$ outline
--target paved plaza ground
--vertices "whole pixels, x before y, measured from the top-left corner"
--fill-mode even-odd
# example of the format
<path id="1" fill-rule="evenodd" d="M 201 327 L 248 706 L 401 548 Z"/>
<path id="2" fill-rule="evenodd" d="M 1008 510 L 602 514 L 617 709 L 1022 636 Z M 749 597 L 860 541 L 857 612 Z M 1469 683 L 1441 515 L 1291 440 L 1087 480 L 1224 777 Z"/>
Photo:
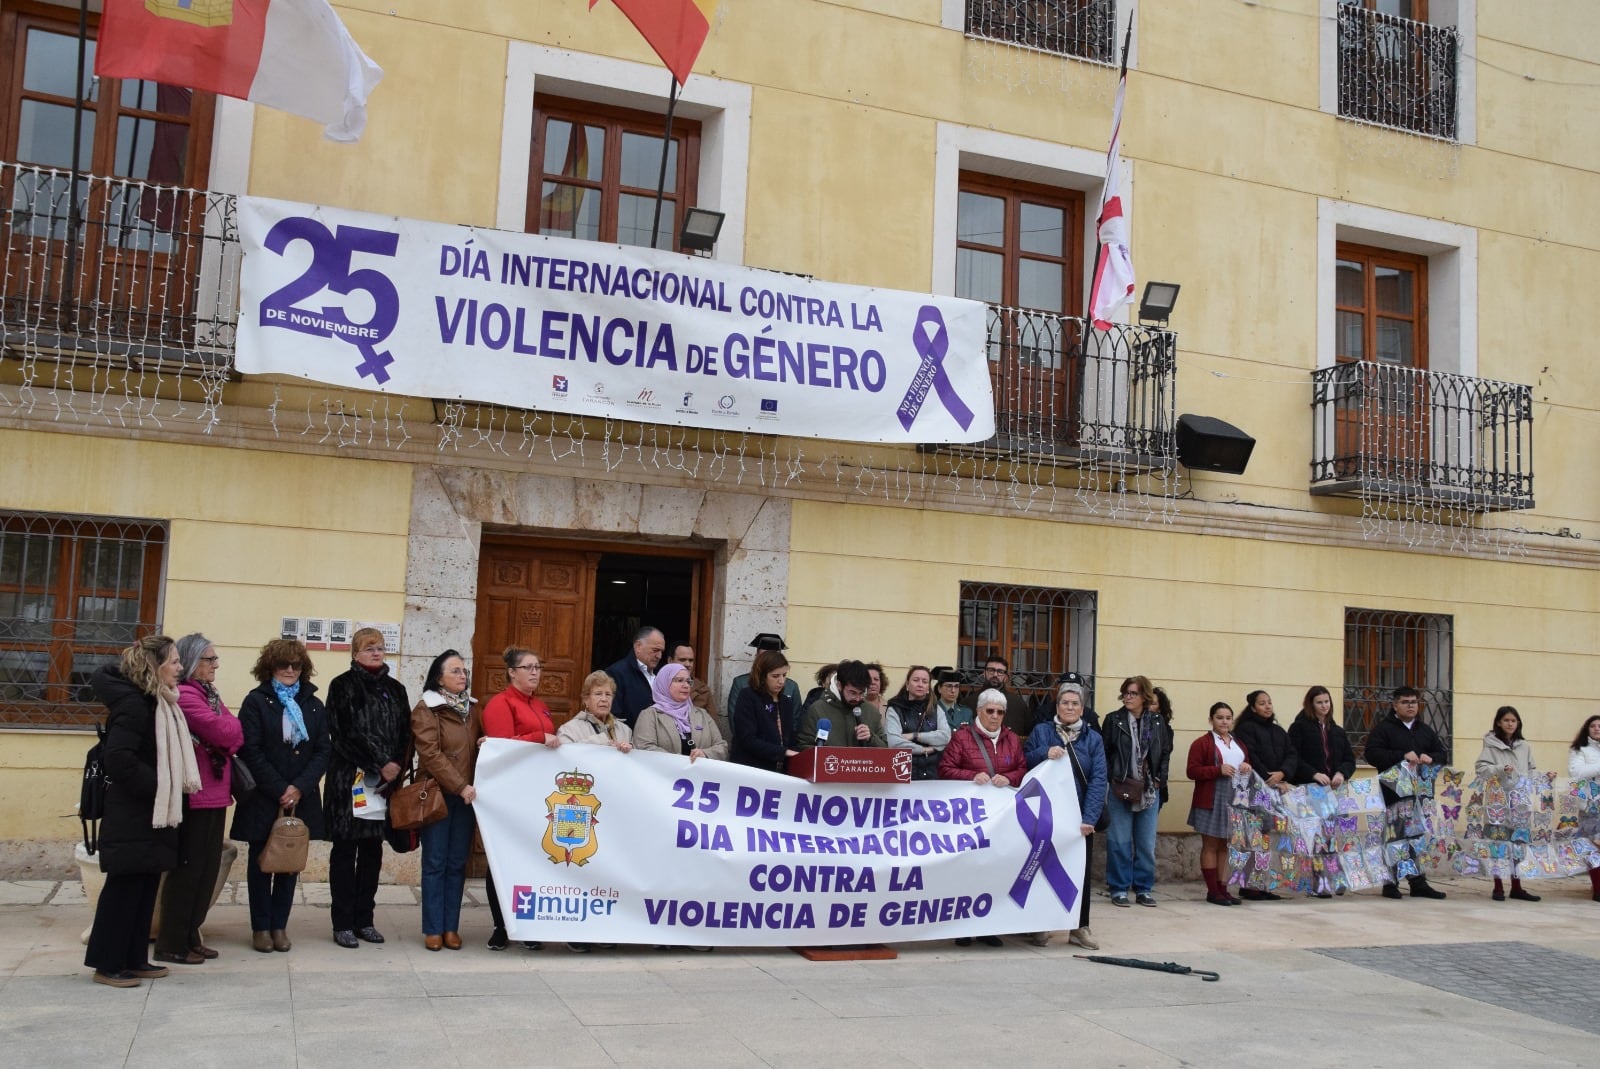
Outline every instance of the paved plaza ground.
<path id="1" fill-rule="evenodd" d="M 1386 901 L 1374 893 L 1219 908 L 1203 902 L 1200 884 L 1161 887 L 1158 908 L 1114 909 L 1102 895 L 1094 901 L 1093 928 L 1106 954 L 1180 963 L 1221 973 L 1219 983 L 1079 961 L 1059 936 L 1045 949 L 1011 937 L 1002 948 L 903 943 L 894 962 L 812 963 L 783 948 L 699 953 L 633 948 L 579 955 L 562 946 L 491 953 L 482 946 L 490 926 L 480 884 L 470 884 L 462 951 L 429 953 L 422 947 L 414 888 L 383 886 L 377 920 L 389 943 L 344 951 L 329 939 L 326 884 L 304 884 L 291 921 L 292 952 L 259 955 L 250 949 L 243 883 L 228 887 L 205 932 L 222 957 L 125 991 L 91 984 L 79 938 L 91 918 L 79 883 L 0 882 L 0 1065 L 17 1069 L 60 1066 L 311 1067 L 382 1069 L 508 1066 L 957 1066 L 1415 1066 L 1591 1066 L 1600 1060 L 1600 909 L 1582 878 L 1530 885 L 1545 901 L 1494 903 L 1481 880 L 1440 880 L 1448 901 Z"/>

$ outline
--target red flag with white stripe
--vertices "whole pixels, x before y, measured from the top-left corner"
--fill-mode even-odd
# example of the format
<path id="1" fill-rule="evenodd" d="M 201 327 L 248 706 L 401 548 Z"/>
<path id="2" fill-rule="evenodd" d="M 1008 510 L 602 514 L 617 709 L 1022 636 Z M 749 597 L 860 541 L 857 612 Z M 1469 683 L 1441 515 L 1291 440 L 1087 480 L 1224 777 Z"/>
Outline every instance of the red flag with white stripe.
<path id="1" fill-rule="evenodd" d="M 1129 244 L 1130 237 L 1121 194 L 1123 183 L 1123 167 L 1120 151 L 1120 133 L 1127 77 L 1125 43 L 1123 64 L 1116 94 L 1106 176 L 1097 223 L 1099 251 L 1090 297 L 1090 313 L 1095 327 L 1102 330 L 1111 327 L 1111 316 L 1134 300 L 1135 279 Z"/>
<path id="2" fill-rule="evenodd" d="M 169 85 L 201 89 L 262 104 L 323 123 L 329 140 L 356 141 L 366 127 L 366 99 L 382 77 L 382 69 L 363 53 L 327 0 L 105 0 L 97 41 L 95 73 L 100 76 L 147 79 Z"/>

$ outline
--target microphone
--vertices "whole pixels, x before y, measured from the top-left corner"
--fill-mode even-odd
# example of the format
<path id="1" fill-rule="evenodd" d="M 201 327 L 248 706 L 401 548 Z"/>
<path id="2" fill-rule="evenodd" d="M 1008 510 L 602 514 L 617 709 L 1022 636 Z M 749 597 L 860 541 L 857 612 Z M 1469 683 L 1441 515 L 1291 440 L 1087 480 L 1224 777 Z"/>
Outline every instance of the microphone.
<path id="1" fill-rule="evenodd" d="M 831 721 L 825 718 L 818 721 L 816 731 L 816 739 L 817 745 L 824 745 L 828 740 L 831 730 Z"/>

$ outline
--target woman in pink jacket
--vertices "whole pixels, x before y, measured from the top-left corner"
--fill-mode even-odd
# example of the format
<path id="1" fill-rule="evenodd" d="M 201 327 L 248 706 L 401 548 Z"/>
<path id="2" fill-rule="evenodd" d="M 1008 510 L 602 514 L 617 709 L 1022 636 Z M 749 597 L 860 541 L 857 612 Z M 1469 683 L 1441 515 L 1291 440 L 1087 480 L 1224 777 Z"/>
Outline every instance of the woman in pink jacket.
<path id="1" fill-rule="evenodd" d="M 181 665 L 178 702 L 193 740 L 201 783 L 200 789 L 184 798 L 178 866 L 167 873 L 160 898 L 160 929 L 155 948 L 156 961 L 180 964 L 199 964 L 219 954 L 202 943 L 200 929 L 212 902 L 218 877 L 227 809 L 231 804 L 231 759 L 243 743 L 243 729 L 237 718 L 224 706 L 213 684 L 220 659 L 212 643 L 204 635 L 195 632 L 177 640 L 176 646 Z"/>

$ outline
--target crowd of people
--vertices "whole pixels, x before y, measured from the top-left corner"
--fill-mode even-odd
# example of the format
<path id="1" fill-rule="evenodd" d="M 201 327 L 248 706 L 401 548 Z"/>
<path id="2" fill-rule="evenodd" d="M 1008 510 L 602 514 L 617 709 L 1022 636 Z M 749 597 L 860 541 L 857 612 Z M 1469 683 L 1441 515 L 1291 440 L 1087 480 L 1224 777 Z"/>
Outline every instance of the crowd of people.
<path id="1" fill-rule="evenodd" d="M 446 649 L 429 664 L 417 702 L 391 673 L 381 632 L 365 628 L 352 635 L 350 665 L 319 698 L 311 656 L 301 642 L 283 637 L 262 646 L 251 672 L 256 684 L 233 715 L 214 687 L 220 656 L 204 634 L 145 637 L 91 677 L 94 693 L 108 710 L 101 756 L 108 784 L 98 859 L 106 876 L 84 957 L 97 983 L 124 988 L 218 956 L 200 934 L 217 885 L 227 808 L 235 807 L 228 835 L 245 844 L 251 947 L 261 953 L 287 952 L 297 874 L 263 870 L 262 857 L 276 820 L 293 813 L 315 838 L 328 840 L 331 938 L 343 949 L 386 941 L 373 916 L 385 842 L 408 845 L 366 804 L 417 776 L 432 779 L 445 802 L 444 816 L 415 832 L 421 855 L 421 931 L 427 951 L 461 950 L 461 906 L 476 823 L 474 775 L 479 749 L 487 738 L 658 751 L 784 772 L 790 758 L 813 746 L 887 747 L 909 751 L 913 778 L 955 780 L 998 789 L 1016 788 L 1030 768 L 1051 760 L 1071 761 L 1087 849 L 1084 887 L 1093 885 L 1093 836 L 1104 833 L 1106 889 L 1113 907 L 1155 906 L 1158 813 L 1169 798 L 1174 716 L 1168 695 L 1140 674 L 1122 681 L 1118 708 L 1100 720 L 1083 679 L 1070 671 L 1038 706 L 1011 688 L 1009 665 L 999 656 L 986 661 L 976 686 L 963 692 L 963 674 L 947 666 L 912 665 L 891 697 L 883 666 L 849 659 L 822 666 L 803 700 L 778 635 L 759 634 L 751 671 L 735 681 L 719 717 L 706 684 L 694 676 L 695 650 L 645 626 L 624 658 L 581 681 L 579 710 L 559 728 L 538 692 L 543 667 L 536 652 L 515 646 L 503 651 L 508 686 L 478 707 L 463 655 Z M 1234 896 L 1227 865 L 1233 786 L 1252 771 L 1281 792 L 1311 783 L 1337 787 L 1355 775 L 1355 757 L 1326 687 L 1308 689 L 1295 722 L 1285 731 L 1265 690 L 1247 694 L 1242 718 L 1224 701 L 1210 707 L 1208 730 L 1192 743 L 1185 768 L 1196 786 L 1188 822 L 1202 838 L 1201 867 L 1209 903 L 1231 906 L 1280 896 L 1245 886 Z M 1446 748 L 1421 718 L 1419 692 L 1403 686 L 1394 692 L 1392 712 L 1369 733 L 1364 756 L 1376 769 L 1444 763 Z M 1476 765 L 1479 776 L 1526 777 L 1536 769 L 1516 709 L 1500 708 Z M 1570 776 L 1600 779 L 1600 716 L 1592 716 L 1572 744 Z M 487 948 L 502 952 L 511 944 L 491 874 L 486 888 L 494 922 Z M 1069 944 L 1096 950 L 1086 893 Z M 1407 880 L 1412 897 L 1445 898 L 1420 873 Z M 1538 901 L 1513 877 L 1510 898 Z M 159 904 L 159 934 L 152 954 L 148 939 Z M 1600 869 L 1590 872 L 1600 902 Z M 1383 896 L 1402 897 L 1394 880 Z M 1031 935 L 1043 947 L 1052 933 Z"/>

